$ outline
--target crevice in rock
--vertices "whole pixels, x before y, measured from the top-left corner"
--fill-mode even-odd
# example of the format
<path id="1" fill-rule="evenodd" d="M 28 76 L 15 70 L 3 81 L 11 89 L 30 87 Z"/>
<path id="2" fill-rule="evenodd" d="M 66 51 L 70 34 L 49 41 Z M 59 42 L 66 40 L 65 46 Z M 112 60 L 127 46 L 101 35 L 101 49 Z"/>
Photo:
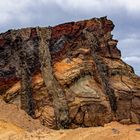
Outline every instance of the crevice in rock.
<path id="1" fill-rule="evenodd" d="M 92 56 L 95 62 L 97 70 L 96 68 L 96 71 L 97 73 L 101 82 L 101 84 L 103 88 L 105 94 L 105 96 L 106 94 L 109 99 L 110 105 L 113 112 L 114 110 L 114 113 L 117 109 L 116 101 L 116 97 L 114 91 L 110 86 L 107 78 L 108 77 L 107 74 L 107 70 L 106 66 L 102 61 L 101 59 L 96 52 L 96 50 L 98 47 L 98 40 L 94 34 L 89 32 L 90 31 L 84 30 L 83 29 L 83 33 L 84 33 L 86 38 L 87 38 L 89 44 L 92 51 L 91 54 L 92 52 Z"/>

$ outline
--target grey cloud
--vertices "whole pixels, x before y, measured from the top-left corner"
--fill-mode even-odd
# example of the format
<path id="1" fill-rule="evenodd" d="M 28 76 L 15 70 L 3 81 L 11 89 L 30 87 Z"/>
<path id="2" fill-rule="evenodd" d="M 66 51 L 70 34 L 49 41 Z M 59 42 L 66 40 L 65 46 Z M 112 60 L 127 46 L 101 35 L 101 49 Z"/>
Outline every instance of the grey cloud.
<path id="1" fill-rule="evenodd" d="M 140 63 L 140 56 L 130 56 L 129 57 L 125 57 L 122 59 L 128 62 L 139 63 Z"/>

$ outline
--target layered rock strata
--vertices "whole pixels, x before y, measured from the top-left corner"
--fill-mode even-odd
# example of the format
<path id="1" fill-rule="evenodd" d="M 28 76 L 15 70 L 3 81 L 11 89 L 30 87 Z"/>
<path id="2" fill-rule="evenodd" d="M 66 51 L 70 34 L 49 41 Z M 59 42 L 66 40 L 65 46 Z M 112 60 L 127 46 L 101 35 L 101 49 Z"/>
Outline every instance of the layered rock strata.
<path id="1" fill-rule="evenodd" d="M 66 23 L 52 27 L 40 28 L 39 27 L 33 28 L 27 28 L 16 30 L 10 30 L 5 33 L 0 34 L 0 94 L 2 99 L 9 103 L 17 104 L 33 117 L 40 119 L 43 125 L 48 127 L 55 128 L 57 124 L 57 120 L 62 120 L 61 124 L 64 128 L 66 123 L 68 128 L 98 126 L 116 120 L 125 123 L 140 123 L 140 78 L 134 72 L 133 68 L 121 60 L 121 54 L 116 46 L 118 41 L 113 39 L 111 32 L 113 30 L 114 26 L 113 22 L 105 17 L 100 18 L 95 18 L 88 20 Z M 55 115 L 58 113 L 59 117 Z"/>

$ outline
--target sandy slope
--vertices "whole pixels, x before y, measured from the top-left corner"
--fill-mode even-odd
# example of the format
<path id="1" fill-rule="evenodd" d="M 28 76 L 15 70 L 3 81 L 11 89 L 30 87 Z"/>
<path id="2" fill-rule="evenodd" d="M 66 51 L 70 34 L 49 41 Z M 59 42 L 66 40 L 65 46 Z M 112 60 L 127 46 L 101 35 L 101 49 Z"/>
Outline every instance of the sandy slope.
<path id="1" fill-rule="evenodd" d="M 31 133 L 24 130 L 18 127 L 6 122 L 0 121 L 0 140 L 140 140 L 140 125 L 133 125 L 127 126 L 129 125 L 123 125 L 116 122 L 111 122 L 113 123 L 108 124 L 104 127 L 88 128 L 80 128 L 73 130 L 62 130 L 58 131 L 50 130 L 38 130 Z"/>
<path id="2" fill-rule="evenodd" d="M 10 123 L 8 123 L 4 121 L 0 121 L 0 140 L 6 140 L 7 138 L 7 140 L 11 138 L 13 135 L 17 135 L 25 132 L 24 131 L 24 130 Z"/>

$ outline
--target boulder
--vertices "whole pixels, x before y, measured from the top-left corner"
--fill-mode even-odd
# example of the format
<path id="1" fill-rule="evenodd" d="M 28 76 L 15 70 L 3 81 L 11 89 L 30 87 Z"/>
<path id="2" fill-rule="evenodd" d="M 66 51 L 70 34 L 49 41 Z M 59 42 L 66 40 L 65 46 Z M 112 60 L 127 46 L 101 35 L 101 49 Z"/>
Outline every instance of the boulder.
<path id="1" fill-rule="evenodd" d="M 113 22 L 105 17 L 101 18 L 95 18 L 87 20 L 75 22 L 66 23 L 52 27 L 49 27 L 43 28 L 44 31 L 49 28 L 51 31 L 51 37 L 47 41 L 49 44 L 49 49 L 51 56 L 51 65 L 54 76 L 65 94 L 65 98 L 68 106 L 69 116 L 70 121 L 69 128 L 81 127 L 86 127 L 103 125 L 114 120 L 122 122 L 127 119 L 127 123 L 140 123 L 140 78 L 134 72 L 133 68 L 121 60 L 121 53 L 117 46 L 117 40 L 113 39 L 111 32 L 113 30 L 114 26 Z M 35 118 L 39 119 L 46 127 L 56 128 L 53 97 L 48 93 L 40 69 L 41 64 L 40 64 L 38 51 L 40 36 L 37 31 L 38 27 L 36 28 L 25 28 L 17 30 L 11 30 L 0 34 L 0 94 L 2 99 L 9 103 L 20 105 L 21 78 L 20 65 L 17 53 L 22 49 L 25 54 L 28 68 L 30 71 L 33 101 L 34 99 Z M 14 45 L 18 43 L 17 36 L 19 36 L 22 42 L 26 41 L 26 44 L 18 48 Z"/>

